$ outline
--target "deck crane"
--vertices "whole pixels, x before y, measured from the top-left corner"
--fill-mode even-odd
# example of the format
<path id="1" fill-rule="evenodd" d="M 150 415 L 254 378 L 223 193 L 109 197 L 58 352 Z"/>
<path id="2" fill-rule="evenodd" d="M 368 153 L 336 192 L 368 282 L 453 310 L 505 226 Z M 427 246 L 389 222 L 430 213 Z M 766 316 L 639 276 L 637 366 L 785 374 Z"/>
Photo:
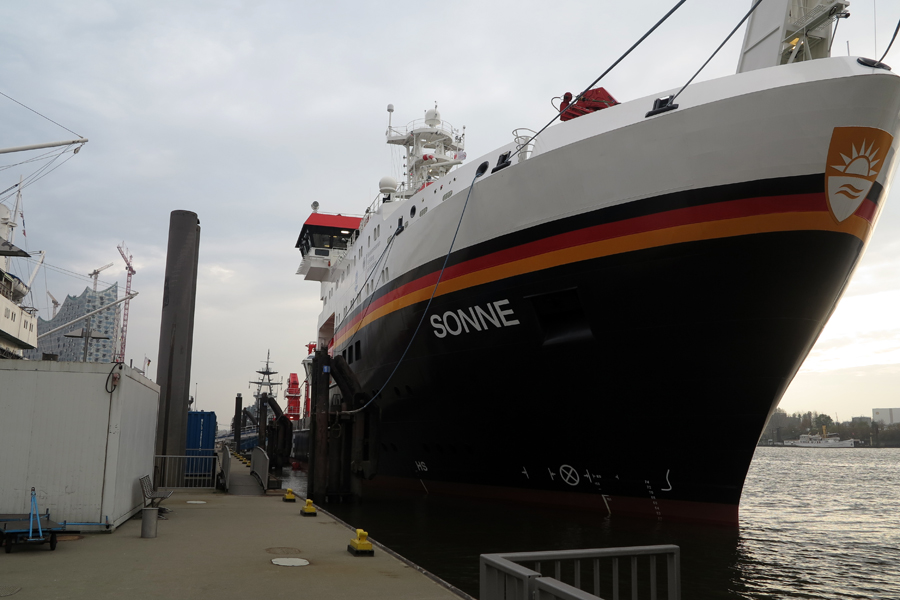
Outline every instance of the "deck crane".
<path id="1" fill-rule="evenodd" d="M 115 263 L 110 263 L 106 265 L 96 269 L 87 275 L 93 279 L 93 291 L 97 292 L 98 277 L 99 273 L 104 270 L 112 266 Z"/>
<path id="2" fill-rule="evenodd" d="M 130 299 L 124 302 L 121 337 L 121 343 L 119 352 L 115 360 L 117 362 L 124 362 L 125 355 L 127 328 L 129 313 L 129 309 Z M 126 258 L 126 250 L 124 241 L 117 247 L 126 264 L 127 278 L 125 294 L 127 298 L 131 293 L 131 289 L 132 277 L 136 272 L 133 267 L 132 258 L 134 257 L 129 253 Z"/>
<path id="3" fill-rule="evenodd" d="M 53 311 L 52 316 L 51 318 L 55 318 L 57 314 L 60 304 L 56 298 L 48 291 L 47 292 L 47 293 L 52 303 L 53 307 Z"/>

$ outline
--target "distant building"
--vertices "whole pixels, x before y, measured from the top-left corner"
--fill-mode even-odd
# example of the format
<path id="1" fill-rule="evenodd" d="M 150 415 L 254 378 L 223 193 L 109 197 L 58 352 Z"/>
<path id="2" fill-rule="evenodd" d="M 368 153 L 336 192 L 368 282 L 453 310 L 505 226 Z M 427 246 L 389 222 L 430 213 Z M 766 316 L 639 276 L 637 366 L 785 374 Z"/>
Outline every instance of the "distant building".
<path id="1" fill-rule="evenodd" d="M 87 287 L 80 296 L 67 296 L 56 316 L 50 320 L 38 319 L 37 327 L 39 336 L 118 299 L 118 285 L 114 284 L 105 290 L 95 291 Z M 91 339 L 87 362 L 111 362 L 118 349 L 120 329 L 120 304 L 90 317 L 92 334 L 106 336 L 110 339 L 101 340 Z M 37 349 L 25 351 L 25 358 L 32 360 L 41 360 L 43 355 L 57 355 L 60 362 L 81 362 L 84 357 L 84 338 L 68 338 L 63 335 L 87 327 L 87 319 L 76 322 L 66 328 L 39 340 Z"/>
<path id="2" fill-rule="evenodd" d="M 785 434 L 789 429 L 798 428 L 800 425 L 800 418 L 787 415 L 783 409 L 778 408 L 771 416 L 762 434 L 761 438 L 764 442 L 770 440 L 775 443 L 781 443 L 785 438 Z"/>
<path id="3" fill-rule="evenodd" d="M 851 420 L 851 424 L 855 425 L 858 424 L 864 424 L 871 425 L 873 418 L 865 416 L 861 416 L 857 417 L 853 417 Z"/>
<path id="4" fill-rule="evenodd" d="M 900 423 L 900 408 L 882 408 L 878 409 L 873 409 L 872 421 L 879 422 L 883 425 L 890 425 Z"/>

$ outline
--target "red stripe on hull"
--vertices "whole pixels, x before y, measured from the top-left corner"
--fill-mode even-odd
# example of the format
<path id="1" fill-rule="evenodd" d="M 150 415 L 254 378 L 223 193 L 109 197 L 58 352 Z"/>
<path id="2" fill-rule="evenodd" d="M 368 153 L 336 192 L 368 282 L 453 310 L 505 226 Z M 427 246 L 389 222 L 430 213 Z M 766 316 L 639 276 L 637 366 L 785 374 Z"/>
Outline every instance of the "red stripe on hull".
<path id="1" fill-rule="evenodd" d="M 689 207 L 603 224 L 552 236 L 482 256 L 446 268 L 442 280 L 446 281 L 475 272 L 554 251 L 575 247 L 595 242 L 681 226 L 722 221 L 739 218 L 773 214 L 823 212 L 829 211 L 825 193 L 815 193 L 757 197 Z M 370 303 L 364 311 L 356 315 L 336 333 L 335 338 L 339 338 L 356 326 L 365 315 L 409 294 L 435 285 L 439 274 L 435 271 L 397 288 Z M 872 223 L 877 212 L 877 206 L 867 198 L 857 211 L 857 215 Z"/>
<path id="2" fill-rule="evenodd" d="M 557 508 L 572 508 L 623 516 L 709 523 L 733 526 L 738 524 L 739 510 L 737 505 L 733 505 L 620 496 L 608 496 L 605 503 L 602 494 L 591 494 L 518 488 L 414 479 L 380 475 L 371 480 L 363 482 L 363 490 L 377 493 L 381 491 L 402 491 L 416 493 L 426 492 L 442 495 L 484 499 Z"/>

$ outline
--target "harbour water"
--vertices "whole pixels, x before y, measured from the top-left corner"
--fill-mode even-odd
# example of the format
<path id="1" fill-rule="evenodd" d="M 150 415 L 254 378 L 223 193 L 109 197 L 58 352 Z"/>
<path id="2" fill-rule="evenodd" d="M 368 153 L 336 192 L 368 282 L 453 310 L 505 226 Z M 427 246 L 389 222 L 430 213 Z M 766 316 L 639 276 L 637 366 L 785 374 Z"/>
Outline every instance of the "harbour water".
<path id="1" fill-rule="evenodd" d="M 682 547 L 682 597 L 697 599 L 750 598 L 757 599 L 796 598 L 900 598 L 900 449 L 811 449 L 758 447 L 743 492 L 739 528 L 630 519 L 579 512 L 452 499 L 421 494 L 393 500 L 369 496 L 361 504 L 331 505 L 324 507 L 352 525 L 366 529 L 373 538 L 473 596 L 478 596 L 478 557 L 481 553 L 621 546 L 673 543 Z"/>

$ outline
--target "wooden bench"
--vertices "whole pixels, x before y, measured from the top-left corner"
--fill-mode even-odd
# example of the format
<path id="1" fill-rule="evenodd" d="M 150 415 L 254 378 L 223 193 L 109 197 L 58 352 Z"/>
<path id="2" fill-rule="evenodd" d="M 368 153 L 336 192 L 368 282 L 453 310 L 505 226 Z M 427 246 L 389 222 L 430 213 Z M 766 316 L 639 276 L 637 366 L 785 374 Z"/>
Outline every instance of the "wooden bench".
<path id="1" fill-rule="evenodd" d="M 170 497 L 175 492 L 171 491 L 154 491 L 151 480 L 149 475 L 147 476 L 142 476 L 140 480 L 142 491 L 145 501 L 150 501 L 150 508 L 158 508 L 161 501 Z"/>

